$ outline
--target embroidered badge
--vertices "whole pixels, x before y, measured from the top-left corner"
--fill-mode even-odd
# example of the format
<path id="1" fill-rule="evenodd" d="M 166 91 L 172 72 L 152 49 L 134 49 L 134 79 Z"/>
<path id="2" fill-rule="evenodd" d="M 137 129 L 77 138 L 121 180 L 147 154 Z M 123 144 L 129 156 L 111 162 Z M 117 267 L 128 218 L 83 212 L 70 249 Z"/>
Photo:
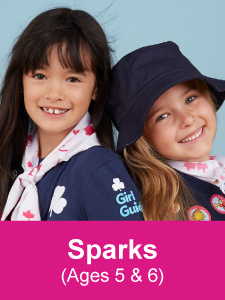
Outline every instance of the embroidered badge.
<path id="1" fill-rule="evenodd" d="M 224 197 L 217 194 L 213 194 L 210 200 L 210 201 L 214 209 L 220 213 L 225 214 L 225 199 Z"/>
<path id="2" fill-rule="evenodd" d="M 207 209 L 203 208 L 205 207 L 197 206 L 192 206 L 188 211 L 188 217 L 189 221 L 211 221 L 211 216 Z"/>
<path id="3" fill-rule="evenodd" d="M 67 203 L 66 199 L 62 198 L 61 197 L 65 191 L 65 187 L 63 186 L 57 186 L 55 189 L 51 202 L 50 209 L 49 207 L 50 217 L 52 216 L 52 212 L 53 210 L 56 214 L 60 214 L 63 210 Z"/>
<path id="4" fill-rule="evenodd" d="M 115 178 L 113 179 L 114 185 L 113 183 L 112 187 L 114 191 L 120 190 L 125 188 L 125 186 L 123 182 L 121 182 L 119 178 Z"/>
<path id="5" fill-rule="evenodd" d="M 178 213 L 180 211 L 180 207 L 179 203 L 176 203 L 176 202 L 172 204 L 171 209 L 173 213 Z"/>

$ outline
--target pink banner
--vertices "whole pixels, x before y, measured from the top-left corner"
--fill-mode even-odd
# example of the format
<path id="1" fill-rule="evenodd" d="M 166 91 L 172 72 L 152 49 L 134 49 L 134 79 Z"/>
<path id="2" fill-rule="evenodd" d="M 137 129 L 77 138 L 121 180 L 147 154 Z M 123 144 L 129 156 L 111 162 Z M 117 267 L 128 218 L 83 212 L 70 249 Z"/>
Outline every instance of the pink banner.
<path id="1" fill-rule="evenodd" d="M 223 299 L 224 270 L 225 264 L 223 258 L 224 242 L 221 236 L 225 223 L 219 222 L 29 222 L 1 222 L 0 226 L 1 244 L 1 299 L 76 299 L 117 299 L 165 299 Z"/>

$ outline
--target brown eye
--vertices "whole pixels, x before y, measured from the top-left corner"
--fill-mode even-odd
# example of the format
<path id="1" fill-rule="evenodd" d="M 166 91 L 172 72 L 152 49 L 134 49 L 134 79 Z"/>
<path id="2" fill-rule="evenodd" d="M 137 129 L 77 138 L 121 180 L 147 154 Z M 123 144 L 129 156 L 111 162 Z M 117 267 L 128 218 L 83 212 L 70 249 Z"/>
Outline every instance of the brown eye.
<path id="1" fill-rule="evenodd" d="M 77 82 L 79 82 L 79 80 L 75 77 L 71 77 L 66 80 L 72 83 Z"/>
<path id="2" fill-rule="evenodd" d="M 42 74 L 35 74 L 33 77 L 39 80 L 42 80 L 47 78 Z"/>

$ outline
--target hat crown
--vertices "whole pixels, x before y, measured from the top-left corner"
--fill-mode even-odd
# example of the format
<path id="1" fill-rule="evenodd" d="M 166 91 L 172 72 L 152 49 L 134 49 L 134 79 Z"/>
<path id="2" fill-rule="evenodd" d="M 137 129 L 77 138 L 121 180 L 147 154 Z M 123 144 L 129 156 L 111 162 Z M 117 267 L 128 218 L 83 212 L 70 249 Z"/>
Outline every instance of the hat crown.
<path id="1" fill-rule="evenodd" d="M 111 91 L 109 99 L 116 95 L 118 102 L 115 109 L 120 109 L 121 104 L 127 101 L 127 97 L 129 96 L 129 105 L 131 106 L 134 101 L 142 95 L 149 86 L 154 84 L 163 77 L 176 72 L 183 72 L 195 69 L 198 74 L 199 72 L 180 51 L 178 45 L 170 41 L 159 44 L 141 48 L 124 56 L 113 68 L 111 77 L 112 85 Z M 124 114 L 115 112 L 115 119 L 116 117 L 115 125 L 119 124 L 125 116 L 127 110 L 124 110 Z M 132 96 L 133 91 L 135 91 L 135 95 Z M 110 107 L 110 99 L 108 104 Z"/>

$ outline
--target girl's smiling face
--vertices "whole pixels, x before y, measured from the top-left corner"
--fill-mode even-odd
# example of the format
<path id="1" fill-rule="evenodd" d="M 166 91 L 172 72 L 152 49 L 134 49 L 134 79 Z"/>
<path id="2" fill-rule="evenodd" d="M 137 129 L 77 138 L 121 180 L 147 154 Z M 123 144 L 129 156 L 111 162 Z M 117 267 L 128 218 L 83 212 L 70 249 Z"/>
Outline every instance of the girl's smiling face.
<path id="1" fill-rule="evenodd" d="M 216 116 L 206 95 L 198 90 L 193 84 L 194 83 L 190 81 L 181 83 L 171 88 L 161 95 L 151 108 L 147 117 L 144 129 L 144 135 L 159 154 L 168 159 L 190 162 L 202 162 L 210 159 L 210 152 L 212 147 L 212 143 L 216 132 Z"/>
<path id="2" fill-rule="evenodd" d="M 79 73 L 72 69 L 63 68 L 58 57 L 57 47 L 55 45 L 52 49 L 49 55 L 49 66 L 34 71 L 34 73 L 31 71 L 23 75 L 23 85 L 24 101 L 27 112 L 32 120 L 37 124 L 39 133 L 39 139 L 43 136 L 47 137 L 55 135 L 57 139 L 62 141 L 67 135 L 82 118 L 88 110 L 91 101 L 96 99 L 95 81 L 96 79 L 94 73 L 90 71 L 86 71 L 83 73 Z"/>

